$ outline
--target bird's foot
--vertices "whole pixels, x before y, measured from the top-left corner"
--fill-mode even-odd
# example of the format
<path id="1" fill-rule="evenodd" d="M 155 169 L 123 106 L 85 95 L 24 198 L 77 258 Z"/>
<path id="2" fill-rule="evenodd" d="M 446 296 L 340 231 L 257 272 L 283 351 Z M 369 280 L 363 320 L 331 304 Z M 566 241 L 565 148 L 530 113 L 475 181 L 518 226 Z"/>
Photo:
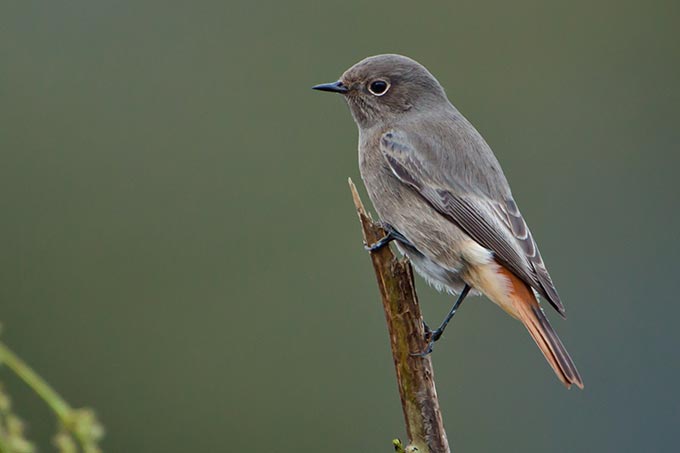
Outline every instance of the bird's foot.
<path id="1" fill-rule="evenodd" d="M 364 249 L 370 252 L 374 252 L 382 248 L 387 245 L 391 242 L 395 240 L 407 244 L 409 243 L 407 239 L 390 225 L 386 223 L 382 223 L 381 226 L 385 231 L 387 233 L 381 238 L 371 245 L 364 243 Z"/>
<path id="2" fill-rule="evenodd" d="M 424 341 L 428 342 L 427 346 L 421 353 L 413 354 L 415 356 L 424 357 L 432 353 L 433 349 L 434 343 L 440 339 L 448 324 L 467 295 L 472 287 L 466 284 L 460 294 L 457 300 L 440 326 L 440 327 L 433 331 L 429 328 L 425 322 L 423 322 L 424 326 L 425 336 Z"/>
<path id="3" fill-rule="evenodd" d="M 370 245 L 365 243 L 364 246 L 365 250 L 369 252 L 374 252 L 381 249 L 387 245 L 392 241 L 396 239 L 389 231 L 386 235 L 377 241 Z"/>
<path id="4" fill-rule="evenodd" d="M 429 327 L 425 322 L 423 322 L 424 328 L 424 341 L 428 343 L 425 349 L 419 353 L 412 353 L 411 355 L 416 357 L 420 357 L 422 358 L 427 356 L 433 352 L 434 343 L 440 339 L 443 333 L 443 329 L 439 328 L 433 331 Z"/>

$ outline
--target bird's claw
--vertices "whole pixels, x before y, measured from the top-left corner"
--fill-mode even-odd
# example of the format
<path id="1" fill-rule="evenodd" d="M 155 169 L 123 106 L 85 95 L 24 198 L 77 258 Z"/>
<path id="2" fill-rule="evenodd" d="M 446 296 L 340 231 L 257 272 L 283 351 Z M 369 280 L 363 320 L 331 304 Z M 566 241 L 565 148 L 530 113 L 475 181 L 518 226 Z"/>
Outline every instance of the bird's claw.
<path id="1" fill-rule="evenodd" d="M 369 252 L 373 252 L 378 250 L 387 245 L 379 240 L 374 243 L 370 245 L 368 245 L 365 241 L 364 244 L 364 249 Z"/>
<path id="2" fill-rule="evenodd" d="M 418 353 L 411 353 L 412 356 L 417 357 L 424 358 L 426 357 L 433 352 L 434 340 L 429 340 L 427 346 L 422 352 Z"/>
<path id="3" fill-rule="evenodd" d="M 424 341 L 428 343 L 425 349 L 419 353 L 411 353 L 412 356 L 424 358 L 433 352 L 434 343 L 441 337 L 442 333 L 441 329 L 431 330 L 427 324 L 423 320 L 424 336 Z"/>

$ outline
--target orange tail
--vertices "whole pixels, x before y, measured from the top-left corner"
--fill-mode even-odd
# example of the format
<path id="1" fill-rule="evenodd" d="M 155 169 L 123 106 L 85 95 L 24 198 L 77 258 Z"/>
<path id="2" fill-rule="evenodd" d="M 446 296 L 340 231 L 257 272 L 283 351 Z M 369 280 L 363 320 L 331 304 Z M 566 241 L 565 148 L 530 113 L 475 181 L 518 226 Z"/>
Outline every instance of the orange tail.
<path id="1" fill-rule="evenodd" d="M 512 314 L 518 318 L 525 326 L 560 380 L 569 388 L 573 384 L 583 389 L 583 381 L 571 358 L 543 312 L 532 290 L 522 281 L 504 267 L 500 266 L 500 271 L 511 283 Z"/>

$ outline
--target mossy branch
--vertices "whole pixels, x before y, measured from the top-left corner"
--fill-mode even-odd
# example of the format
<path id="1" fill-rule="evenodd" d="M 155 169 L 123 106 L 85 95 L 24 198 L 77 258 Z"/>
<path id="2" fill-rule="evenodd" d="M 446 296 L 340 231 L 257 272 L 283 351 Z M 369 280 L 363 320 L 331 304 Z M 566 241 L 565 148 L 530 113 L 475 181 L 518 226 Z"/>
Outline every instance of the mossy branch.
<path id="1" fill-rule="evenodd" d="M 376 276 L 385 314 L 404 416 L 409 445 L 405 448 L 395 443 L 395 448 L 407 452 L 430 453 L 449 453 L 450 450 L 442 419 L 435 387 L 433 368 L 430 357 L 420 357 L 412 355 L 425 349 L 423 321 L 415 289 L 412 269 L 408 260 L 398 260 L 388 246 L 371 253 L 371 257 Z M 349 185 L 361 224 L 365 244 L 373 244 L 385 235 L 385 231 L 373 221 L 365 209 L 354 185 L 350 178 Z"/>

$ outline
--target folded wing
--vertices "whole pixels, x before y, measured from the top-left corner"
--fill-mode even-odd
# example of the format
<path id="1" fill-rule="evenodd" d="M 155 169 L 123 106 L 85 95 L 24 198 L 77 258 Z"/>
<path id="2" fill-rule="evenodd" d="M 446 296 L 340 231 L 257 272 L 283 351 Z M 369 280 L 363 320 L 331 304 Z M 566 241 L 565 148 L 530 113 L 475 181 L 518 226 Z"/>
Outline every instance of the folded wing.
<path id="1" fill-rule="evenodd" d="M 512 197 L 490 197 L 473 190 L 465 190 L 465 181 L 452 182 L 434 173 L 432 169 L 438 168 L 437 154 L 428 149 L 419 149 L 411 144 L 416 141 L 421 147 L 427 146 L 423 140 L 410 140 L 406 132 L 390 131 L 381 136 L 380 148 L 390 168 L 397 178 L 414 189 L 437 211 L 449 219 L 481 245 L 495 253 L 496 258 L 519 278 L 545 298 L 563 317 L 565 311 L 535 242 L 517 206 Z"/>

